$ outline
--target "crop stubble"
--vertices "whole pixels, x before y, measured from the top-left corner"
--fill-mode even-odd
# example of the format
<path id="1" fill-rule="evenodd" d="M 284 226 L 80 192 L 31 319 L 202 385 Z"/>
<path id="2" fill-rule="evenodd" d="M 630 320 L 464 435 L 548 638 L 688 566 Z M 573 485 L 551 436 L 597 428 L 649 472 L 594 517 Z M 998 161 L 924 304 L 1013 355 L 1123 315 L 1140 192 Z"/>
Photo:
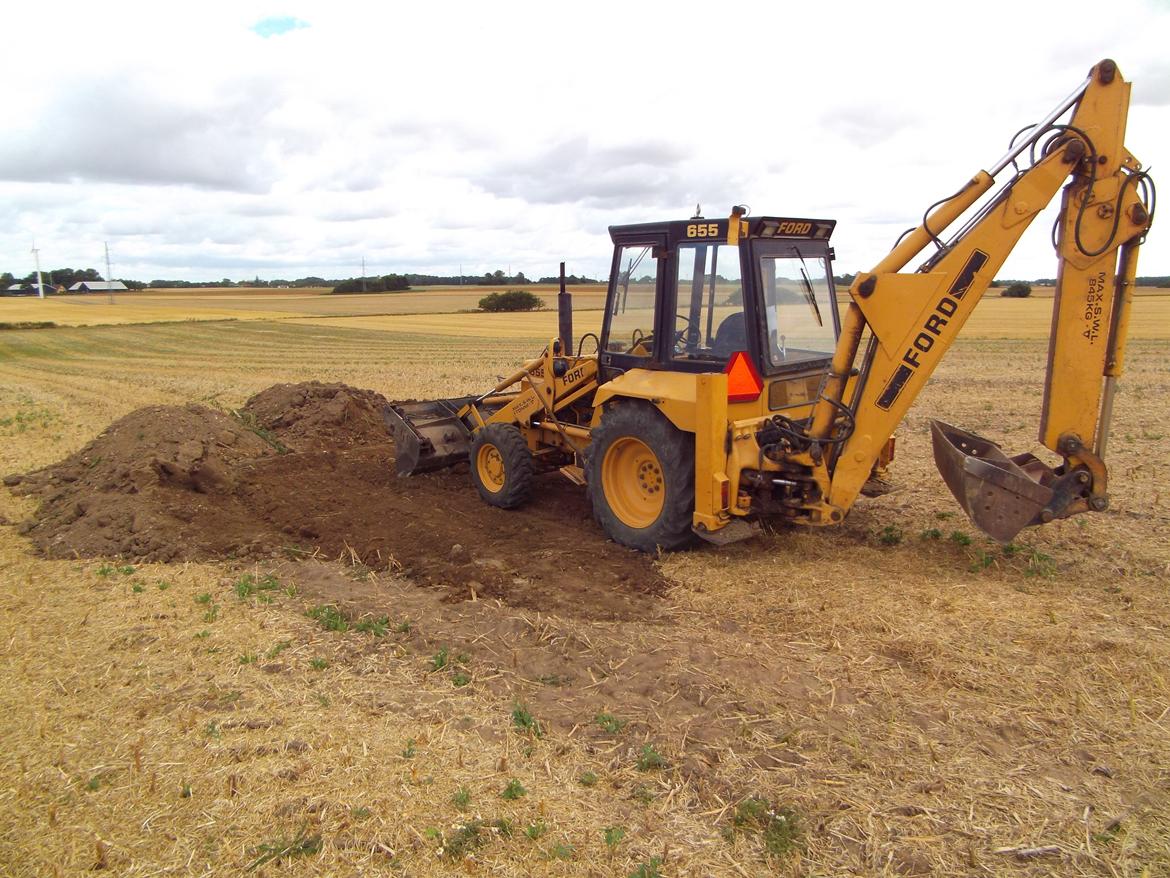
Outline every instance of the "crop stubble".
<path id="1" fill-rule="evenodd" d="M 129 574 L 98 575 L 100 562 L 37 559 L 11 528 L 1 529 L 4 691 L 2 776 L 11 794 L 0 852 L 21 873 L 84 871 L 102 859 L 121 875 L 155 868 L 242 870 L 256 846 L 305 825 L 325 839 L 321 853 L 288 861 L 292 874 L 398 862 L 412 874 L 449 874 L 435 850 L 463 818 L 447 799 L 466 785 L 483 817 L 546 822 L 549 842 L 494 838 L 477 850 L 479 861 L 497 874 L 623 874 L 669 846 L 664 874 L 757 874 L 765 867 L 752 837 L 722 838 L 737 799 L 759 794 L 804 814 L 803 849 L 775 867 L 780 873 L 1025 874 L 1156 874 L 1169 867 L 1166 789 L 1168 520 L 1162 462 L 1168 457 L 1165 342 L 1136 342 L 1116 418 L 1111 512 L 1028 533 L 1010 556 L 974 535 L 949 498 L 930 465 L 925 419 L 931 413 L 1001 440 L 1012 452 L 1032 448 L 1043 348 L 1032 340 L 961 342 L 900 432 L 896 493 L 861 503 L 842 529 L 820 532 L 781 532 L 741 547 L 673 556 L 659 566 L 671 589 L 601 621 L 562 603 L 554 611 L 486 599 L 451 603 L 444 589 L 420 588 L 400 576 L 312 560 L 146 565 Z M 0 350 L 1 467 L 8 472 L 46 465 L 78 449 L 114 419 L 142 405 L 204 401 L 227 408 L 276 381 L 337 380 L 406 398 L 472 391 L 529 352 L 535 338 L 483 345 L 475 339 L 255 323 L 8 333 Z M 382 638 L 324 631 L 302 611 L 334 602 L 351 618 L 411 619 L 410 631 Z M 269 571 L 300 591 L 267 604 L 238 601 L 230 585 L 245 571 Z M 443 646 L 470 655 L 471 683 L 457 688 L 427 658 Z M 516 700 L 546 725 L 539 740 L 518 733 L 508 721 Z M 649 741 L 668 757 L 666 771 L 638 772 L 634 756 Z M 997 848 L 1057 845 L 1061 851 L 1029 864 Z M 17 522 L 32 512 L 30 500 L 0 495 L 0 513 Z M 616 824 L 631 829 L 612 863 L 600 829 Z M 602 708 L 630 722 L 616 737 L 591 721 Z M 531 792 L 514 803 L 497 797 L 512 776 Z M 547 860 L 554 841 L 574 847 L 571 861 Z M 272 659 L 239 663 L 286 640 L 291 645 Z M 195 598 L 205 593 L 220 610 L 214 622 Z M 543 544 L 539 523 L 528 528 L 535 551 Z M 575 783 L 588 770 L 601 779 L 591 788 Z M 402 757 L 411 738 L 420 756 Z"/>

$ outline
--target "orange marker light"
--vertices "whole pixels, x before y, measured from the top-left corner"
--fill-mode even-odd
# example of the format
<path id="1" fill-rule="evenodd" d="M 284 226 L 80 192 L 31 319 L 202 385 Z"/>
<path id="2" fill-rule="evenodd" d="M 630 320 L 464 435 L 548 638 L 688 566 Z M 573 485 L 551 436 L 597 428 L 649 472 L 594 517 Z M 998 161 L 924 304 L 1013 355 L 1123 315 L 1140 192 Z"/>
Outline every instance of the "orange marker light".
<path id="1" fill-rule="evenodd" d="M 756 401 L 763 389 L 763 381 L 745 351 L 738 351 L 732 354 L 724 371 L 728 376 L 728 403 Z"/>

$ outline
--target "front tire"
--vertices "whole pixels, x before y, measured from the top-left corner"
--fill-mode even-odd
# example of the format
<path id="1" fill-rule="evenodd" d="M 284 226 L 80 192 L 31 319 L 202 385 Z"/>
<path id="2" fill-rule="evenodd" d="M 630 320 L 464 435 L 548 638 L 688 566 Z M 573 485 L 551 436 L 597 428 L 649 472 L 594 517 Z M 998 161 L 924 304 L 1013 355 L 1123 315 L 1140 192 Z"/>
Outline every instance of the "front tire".
<path id="1" fill-rule="evenodd" d="M 616 542 L 646 552 L 681 549 L 691 545 L 695 538 L 691 528 L 694 508 L 694 436 L 677 429 L 651 404 L 639 401 L 625 401 L 607 407 L 587 449 L 586 475 L 594 516 L 606 533 Z"/>
<path id="2" fill-rule="evenodd" d="M 470 457 L 472 479 L 482 499 L 490 505 L 511 510 L 525 503 L 530 497 L 534 473 L 531 455 L 524 437 L 514 424 L 487 424 L 475 433 L 472 439 Z"/>

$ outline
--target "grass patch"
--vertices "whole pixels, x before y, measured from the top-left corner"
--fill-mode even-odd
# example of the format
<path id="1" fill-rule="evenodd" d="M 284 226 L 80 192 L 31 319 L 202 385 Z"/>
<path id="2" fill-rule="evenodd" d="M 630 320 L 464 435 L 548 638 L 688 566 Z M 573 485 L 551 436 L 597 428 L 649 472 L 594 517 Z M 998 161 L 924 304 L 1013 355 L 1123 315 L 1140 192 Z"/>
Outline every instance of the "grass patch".
<path id="1" fill-rule="evenodd" d="M 662 873 L 658 870 L 664 861 L 659 857 L 653 856 L 647 861 L 641 864 L 633 871 L 628 874 L 628 878 L 662 878 Z"/>
<path id="2" fill-rule="evenodd" d="M 606 712 L 600 712 L 595 717 L 595 722 L 605 731 L 610 734 L 618 734 L 627 722 L 620 720 L 610 713 Z"/>
<path id="3" fill-rule="evenodd" d="M 610 826 L 602 830 L 603 837 L 606 845 L 612 853 L 624 838 L 627 830 L 621 826 Z"/>
<path id="4" fill-rule="evenodd" d="M 497 835 L 507 837 L 511 835 L 511 825 L 507 820 L 496 819 L 494 820 L 474 820 L 462 825 L 444 843 L 440 854 L 446 858 L 456 860 L 464 859 Z"/>
<path id="5" fill-rule="evenodd" d="M 980 549 L 976 551 L 974 559 L 969 569 L 973 572 L 979 572 L 987 569 L 995 565 L 996 561 L 995 556 L 988 552 Z"/>
<path id="6" fill-rule="evenodd" d="M 741 801 L 736 807 L 732 820 L 731 834 L 742 831 L 760 835 L 765 854 L 770 857 L 779 858 L 785 857 L 799 846 L 801 828 L 799 818 L 795 810 L 786 806 L 778 806 L 762 798 L 750 797 Z"/>
<path id="7" fill-rule="evenodd" d="M 545 852 L 544 857 L 547 860 L 554 860 L 569 861 L 573 859 L 575 853 L 575 849 L 571 844 L 561 843 L 556 843 Z"/>
<path id="8" fill-rule="evenodd" d="M 1056 574 L 1056 565 L 1051 556 L 1032 549 L 1028 553 L 1024 572 L 1026 576 L 1050 578 Z"/>
<path id="9" fill-rule="evenodd" d="M 273 599 L 268 593 L 279 588 L 279 581 L 270 574 L 263 577 L 258 577 L 252 574 L 246 574 L 234 583 L 233 589 L 238 598 L 242 601 L 257 596 L 261 602 L 268 603 Z"/>
<path id="10" fill-rule="evenodd" d="M 644 744 L 639 752 L 636 762 L 638 770 L 645 772 L 653 770 L 665 768 L 667 764 L 665 759 L 657 750 L 654 745 L 650 743 Z"/>
<path id="11" fill-rule="evenodd" d="M 317 621 L 328 630 L 339 632 L 345 632 L 349 630 L 349 623 L 335 605 L 318 605 L 307 612 L 308 617 Z"/>
<path id="12" fill-rule="evenodd" d="M 270 862 L 279 863 L 284 860 L 320 853 L 323 846 L 321 834 L 308 834 L 307 823 L 300 828 L 296 835 L 291 838 L 279 838 L 271 842 L 262 843 L 251 851 L 259 856 L 244 870 L 250 872 Z"/>
<path id="13" fill-rule="evenodd" d="M 542 731 L 539 723 L 522 703 L 517 702 L 514 706 L 511 717 L 513 726 L 519 730 L 531 733 L 534 737 L 539 738 L 542 736 Z"/>
<path id="14" fill-rule="evenodd" d="M 500 797 L 509 800 L 517 800 L 523 797 L 527 794 L 527 790 L 523 786 L 518 779 L 512 778 L 500 793 Z"/>
<path id="15" fill-rule="evenodd" d="M 377 637 L 382 637 L 387 634 L 389 622 L 388 616 L 384 615 L 376 617 L 369 617 L 361 619 L 353 625 L 354 630 L 365 633 L 369 633 Z"/>

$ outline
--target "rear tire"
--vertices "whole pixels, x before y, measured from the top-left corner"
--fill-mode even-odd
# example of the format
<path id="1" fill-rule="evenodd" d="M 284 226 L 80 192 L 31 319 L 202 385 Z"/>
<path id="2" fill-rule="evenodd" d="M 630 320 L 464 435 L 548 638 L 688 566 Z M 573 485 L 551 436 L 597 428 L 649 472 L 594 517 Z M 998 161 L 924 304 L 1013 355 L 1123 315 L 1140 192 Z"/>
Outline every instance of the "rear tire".
<path id="1" fill-rule="evenodd" d="M 608 406 L 586 452 L 586 476 L 594 516 L 606 533 L 616 542 L 646 552 L 682 549 L 694 543 L 693 522 L 695 465 L 693 436 L 678 429 L 651 404 L 640 401 L 626 401 Z"/>
<path id="2" fill-rule="evenodd" d="M 514 424 L 489 424 L 477 431 L 472 438 L 470 457 L 472 479 L 482 499 L 490 505 L 511 510 L 525 503 L 530 497 L 534 473 L 531 455 L 524 437 Z"/>

